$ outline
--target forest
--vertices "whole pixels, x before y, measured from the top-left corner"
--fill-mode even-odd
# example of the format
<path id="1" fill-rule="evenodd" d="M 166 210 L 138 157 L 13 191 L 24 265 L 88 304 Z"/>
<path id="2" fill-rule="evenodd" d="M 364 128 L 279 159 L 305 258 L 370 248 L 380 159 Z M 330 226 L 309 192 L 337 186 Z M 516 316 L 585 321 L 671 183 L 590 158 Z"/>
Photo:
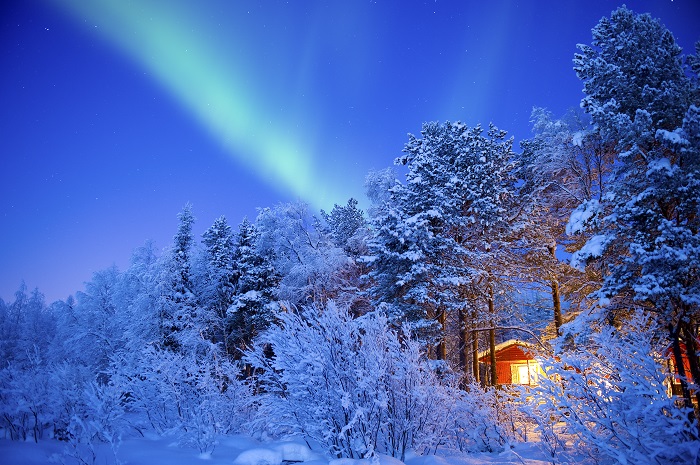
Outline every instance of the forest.
<path id="1" fill-rule="evenodd" d="M 236 227 L 220 216 L 200 238 L 194 236 L 195 212 L 189 203 L 181 210 L 172 244 L 162 251 L 150 242 L 135 250 L 128 268 L 100 270 L 75 297 L 47 304 L 39 290 L 18 289 L 13 302 L 0 301 L 0 437 L 16 441 L 61 440 L 68 456 L 93 464 L 96 446 L 105 444 L 116 451 L 125 437 L 158 435 L 210 454 L 220 437 L 241 433 L 256 438 L 298 437 L 329 458 L 371 459 L 381 453 L 404 461 L 412 454 L 496 452 L 533 438 L 551 462 L 664 464 L 700 462 L 699 326 L 700 322 L 700 41 L 692 55 L 684 55 L 670 31 L 652 17 L 621 7 L 595 25 L 591 44 L 579 46 L 573 67 L 585 90 L 581 108 L 560 116 L 535 107 L 531 116 L 533 135 L 516 150 L 507 132 L 492 125 L 470 127 L 458 121 L 424 123 L 421 134 L 410 136 L 394 167 L 368 173 L 364 187 L 369 205 L 364 212 L 354 198 L 327 211 L 314 212 L 301 201 L 260 209 L 255 220 L 242 219 Z M 533 386 L 498 385 L 495 346 L 511 338 L 529 342 L 543 371 Z"/>

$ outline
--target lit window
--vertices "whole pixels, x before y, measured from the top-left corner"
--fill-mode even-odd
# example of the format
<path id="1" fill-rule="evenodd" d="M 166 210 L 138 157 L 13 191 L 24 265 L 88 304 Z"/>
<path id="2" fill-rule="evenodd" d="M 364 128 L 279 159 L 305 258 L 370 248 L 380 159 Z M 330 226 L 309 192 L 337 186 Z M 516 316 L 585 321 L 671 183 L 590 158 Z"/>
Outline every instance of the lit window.
<path id="1" fill-rule="evenodd" d="M 513 384 L 523 384 L 528 385 L 537 383 L 537 363 L 529 363 L 525 364 L 511 364 L 511 375 Z"/>

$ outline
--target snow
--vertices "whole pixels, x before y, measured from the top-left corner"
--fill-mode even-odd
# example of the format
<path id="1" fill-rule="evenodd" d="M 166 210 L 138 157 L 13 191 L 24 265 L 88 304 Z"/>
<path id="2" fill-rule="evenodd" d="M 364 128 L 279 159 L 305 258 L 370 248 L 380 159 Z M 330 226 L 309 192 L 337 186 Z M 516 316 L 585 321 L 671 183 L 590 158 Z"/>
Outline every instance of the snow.
<path id="1" fill-rule="evenodd" d="M 125 440 L 118 449 L 115 457 L 107 445 L 96 447 L 96 463 L 110 465 L 118 463 L 125 465 L 277 465 L 290 462 L 298 462 L 307 465 L 404 465 L 400 460 L 389 456 L 380 455 L 377 460 L 329 459 L 311 450 L 301 441 L 281 441 L 264 444 L 244 436 L 228 436 L 219 438 L 217 445 L 213 452 L 204 456 L 195 448 L 179 447 L 173 444 L 172 438 L 134 438 Z M 500 453 L 451 454 L 447 453 L 423 456 L 412 454 L 406 457 L 405 465 L 501 465 L 509 464 L 532 465 L 543 465 L 551 463 L 535 442 L 515 444 L 513 448 Z M 0 455 L 2 463 L 17 465 L 44 465 L 48 463 L 63 463 L 67 465 L 76 465 L 81 462 L 66 454 L 66 443 L 53 440 L 41 440 L 37 443 L 0 439 Z"/>
<path id="2" fill-rule="evenodd" d="M 260 292 L 256 290 L 250 290 L 243 294 L 242 298 L 246 300 L 258 300 L 260 297 Z"/>
<path id="3" fill-rule="evenodd" d="M 318 460 L 322 460 L 322 457 L 318 454 L 310 450 L 308 446 L 299 442 L 288 441 L 279 443 L 274 446 L 274 450 L 281 453 L 284 461 L 307 462 Z"/>
<path id="4" fill-rule="evenodd" d="M 589 199 L 591 200 L 585 201 L 572 212 L 569 220 L 566 226 L 566 235 L 572 235 L 584 231 L 586 227 L 587 222 L 597 214 L 601 209 L 600 203 L 595 199 Z"/>
<path id="5" fill-rule="evenodd" d="M 682 144 L 686 141 L 681 134 L 682 129 L 678 129 L 673 132 L 661 129 L 658 129 L 656 133 L 656 140 L 664 140 L 669 142 L 673 144 Z"/>
<path id="6" fill-rule="evenodd" d="M 648 166 L 647 170 L 646 175 L 649 176 L 653 173 L 658 172 L 664 170 L 668 172 L 672 171 L 671 161 L 666 157 L 664 157 L 659 159 L 651 161 Z"/>
<path id="7" fill-rule="evenodd" d="M 236 465 L 280 465 L 284 462 L 316 462 L 322 460 L 322 456 L 313 452 L 304 444 L 297 442 L 282 442 L 273 444 L 268 447 L 256 447 L 245 450 L 239 454 L 233 462 Z"/>
<path id="8" fill-rule="evenodd" d="M 595 235 L 589 239 L 587 243 L 578 251 L 573 254 L 571 258 L 570 265 L 580 271 L 585 269 L 586 262 L 588 259 L 602 256 L 604 250 L 610 240 L 610 237 L 606 235 Z"/>
<path id="9" fill-rule="evenodd" d="M 283 455 L 280 451 L 267 448 L 254 448 L 252 449 L 246 450 L 239 454 L 237 458 L 233 461 L 234 465 L 280 465 L 283 460 Z"/>

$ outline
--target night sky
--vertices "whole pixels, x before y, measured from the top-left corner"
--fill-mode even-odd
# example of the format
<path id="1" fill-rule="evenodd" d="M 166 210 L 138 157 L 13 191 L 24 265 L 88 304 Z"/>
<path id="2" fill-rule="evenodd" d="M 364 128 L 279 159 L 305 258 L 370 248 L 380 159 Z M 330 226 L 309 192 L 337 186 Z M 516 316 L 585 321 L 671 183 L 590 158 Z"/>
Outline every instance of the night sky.
<path id="1" fill-rule="evenodd" d="M 557 116 L 580 103 L 582 85 L 571 67 L 577 43 L 591 43 L 591 27 L 622 3 L 606 1 L 343 1 L 333 2 L 126 0 L 4 0 L 0 12 L 0 298 L 11 301 L 22 280 L 43 292 L 49 302 L 78 292 L 94 272 L 115 264 L 121 269 L 127 268 L 132 250 L 152 238 L 160 249 L 169 246 L 177 227 L 177 214 L 188 201 L 193 205 L 198 236 L 222 213 L 235 228 L 245 215 L 254 220 L 258 208 L 302 198 L 316 210 L 346 203 L 350 196 L 364 202 L 363 183 L 368 170 L 389 167 L 407 140 L 407 133 L 419 133 L 423 121 L 461 120 L 470 125 L 495 123 L 519 141 L 530 136 L 529 114 L 533 106 L 547 107 Z M 627 1 L 627 6 L 637 12 L 650 12 L 670 29 L 687 54 L 699 36 L 700 1 L 695 0 Z"/>

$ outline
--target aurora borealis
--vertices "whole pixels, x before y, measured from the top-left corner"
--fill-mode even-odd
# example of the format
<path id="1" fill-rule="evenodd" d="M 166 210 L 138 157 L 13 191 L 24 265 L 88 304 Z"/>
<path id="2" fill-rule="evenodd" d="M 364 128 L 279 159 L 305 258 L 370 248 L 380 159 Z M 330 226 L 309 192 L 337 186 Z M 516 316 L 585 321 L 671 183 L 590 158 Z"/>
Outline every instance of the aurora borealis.
<path id="1" fill-rule="evenodd" d="M 58 0 L 59 4 L 77 17 L 85 17 L 99 33 L 149 73 L 181 103 L 227 150 L 234 157 L 249 168 L 290 190 L 293 194 L 316 203 L 312 180 L 314 176 L 310 150 L 293 131 L 292 122 L 275 118 L 275 122 L 268 118 L 264 106 L 259 106 L 261 89 L 255 87 L 246 62 L 222 45 L 229 39 L 234 43 L 245 40 L 234 33 L 232 38 L 218 28 L 211 29 L 194 2 L 127 2 L 120 0 L 97 2 L 87 2 L 80 0 Z"/>
<path id="2" fill-rule="evenodd" d="M 235 225 L 261 207 L 301 198 L 317 209 L 345 203 L 351 195 L 363 202 L 363 179 L 369 170 L 390 166 L 407 140 L 406 133 L 419 131 L 423 121 L 460 119 L 470 125 L 495 123 L 518 141 L 530 135 L 529 115 L 533 106 L 545 106 L 557 115 L 579 104 L 582 86 L 571 68 L 577 42 L 590 42 L 590 28 L 620 4 L 612 1 L 576 2 L 547 1 L 305 2 L 201 0 L 11 0 L 0 7 L 0 77 L 2 179 L 0 193 L 0 298 L 9 300 L 22 279 L 54 300 L 75 292 L 95 272 L 114 263 L 125 268 L 132 250 L 152 238 L 160 248 L 167 247 L 175 231 L 177 213 L 187 201 L 193 203 L 199 235 L 222 213 Z M 700 6 L 693 0 L 627 2 L 629 8 L 661 18 L 688 54 L 700 34 L 691 18 L 700 17 Z"/>

